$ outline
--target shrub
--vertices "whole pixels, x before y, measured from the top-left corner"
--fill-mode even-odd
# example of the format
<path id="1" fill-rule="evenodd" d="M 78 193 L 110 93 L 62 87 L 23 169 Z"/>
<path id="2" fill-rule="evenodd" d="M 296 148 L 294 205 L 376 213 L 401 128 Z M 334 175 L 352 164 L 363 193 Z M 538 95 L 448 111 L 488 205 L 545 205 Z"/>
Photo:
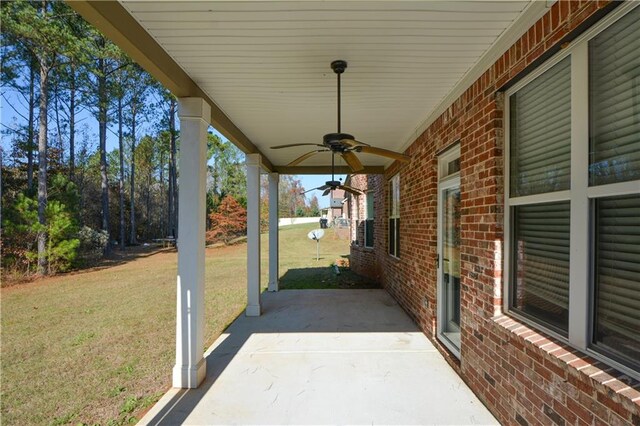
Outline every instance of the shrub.
<path id="1" fill-rule="evenodd" d="M 50 201 L 47 205 L 45 213 L 46 217 L 46 223 L 45 227 L 47 235 L 47 244 L 46 255 L 50 273 L 54 273 L 60 271 L 66 271 L 72 267 L 76 258 L 78 248 L 80 243 L 77 237 L 77 228 L 73 219 L 70 213 L 62 203 L 58 201 Z"/>
<path id="2" fill-rule="evenodd" d="M 106 231 L 102 230 L 95 230 L 87 226 L 83 226 L 78 233 L 79 245 L 79 250 L 78 262 L 82 265 L 89 265 L 96 262 L 102 258 L 108 242 L 108 235 Z"/>
<path id="3" fill-rule="evenodd" d="M 37 229 L 36 224 L 38 224 L 37 202 L 32 198 L 20 193 L 17 197 L 13 206 L 7 209 L 2 225 L 3 230 L 2 235 L 2 252 L 3 250 L 2 263 L 3 269 L 11 269 L 17 272 L 23 272 L 30 273 L 35 267 L 35 261 L 37 258 Z"/>
<path id="4" fill-rule="evenodd" d="M 19 194 L 14 205 L 8 212 L 8 218 L 4 220 L 3 227 L 3 259 L 5 267 L 10 267 L 30 274 L 35 267 L 37 256 L 37 233 L 43 231 L 47 236 L 47 243 L 45 255 L 50 273 L 68 270 L 72 266 L 77 254 L 79 241 L 76 237 L 77 229 L 73 218 L 64 204 L 54 200 L 48 202 L 45 212 L 45 225 L 39 223 L 37 210 L 38 206 L 36 200 L 23 194 Z"/>

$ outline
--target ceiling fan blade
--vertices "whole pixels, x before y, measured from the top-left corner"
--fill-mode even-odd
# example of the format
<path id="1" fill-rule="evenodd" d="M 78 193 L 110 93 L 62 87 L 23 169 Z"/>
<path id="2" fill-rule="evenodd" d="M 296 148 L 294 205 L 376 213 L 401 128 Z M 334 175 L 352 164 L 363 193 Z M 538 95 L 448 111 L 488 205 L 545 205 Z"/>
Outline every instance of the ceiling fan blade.
<path id="1" fill-rule="evenodd" d="M 341 142 L 349 146 L 350 147 L 366 146 L 370 146 L 370 145 L 360 141 L 358 141 L 354 139 L 343 139 L 339 142 Z"/>
<path id="2" fill-rule="evenodd" d="M 349 186 L 345 185 L 340 185 L 338 188 L 350 193 L 354 195 L 362 195 L 363 193 L 363 192 L 359 190 Z"/>
<path id="3" fill-rule="evenodd" d="M 346 162 L 352 170 L 352 171 L 356 172 L 360 171 L 364 169 L 364 167 L 358 158 L 353 152 L 349 151 L 344 151 L 346 152 L 341 153 L 341 155 Z"/>
<path id="4" fill-rule="evenodd" d="M 306 190 L 300 193 L 302 195 L 306 194 L 307 193 L 313 191 L 322 189 L 320 188 L 322 187 L 317 187 L 312 189 Z"/>
<path id="5" fill-rule="evenodd" d="M 388 150 L 369 146 L 363 146 L 361 147 L 356 147 L 356 151 L 359 152 L 367 153 L 386 157 L 394 159 L 400 161 L 404 162 L 408 162 L 412 159 L 407 155 Z"/>
<path id="6" fill-rule="evenodd" d="M 324 147 L 324 145 L 311 143 L 300 143 L 298 144 L 289 144 L 270 147 L 270 149 L 279 149 L 292 147 L 303 146 L 315 146 Z"/>
<path id="7" fill-rule="evenodd" d="M 331 189 L 331 187 L 330 186 L 325 184 L 326 185 L 323 185 L 317 188 L 317 190 L 322 190 Z"/>
<path id="8" fill-rule="evenodd" d="M 294 160 L 288 164 L 287 165 L 288 167 L 292 167 L 297 165 L 319 152 L 322 152 L 322 150 L 314 150 L 302 155 Z"/>
<path id="9" fill-rule="evenodd" d="M 326 196 L 327 195 L 331 192 L 332 188 L 328 187 L 330 188 L 328 188 L 323 192 L 322 196 Z"/>

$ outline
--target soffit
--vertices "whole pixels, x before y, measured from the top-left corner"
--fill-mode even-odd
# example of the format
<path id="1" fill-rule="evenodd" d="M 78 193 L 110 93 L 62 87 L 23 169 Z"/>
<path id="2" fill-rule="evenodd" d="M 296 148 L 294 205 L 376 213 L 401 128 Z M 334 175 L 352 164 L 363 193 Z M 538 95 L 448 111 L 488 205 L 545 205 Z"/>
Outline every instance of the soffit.
<path id="1" fill-rule="evenodd" d="M 342 77 L 342 131 L 355 135 L 357 139 L 378 147 L 402 151 L 430 115 L 509 27 L 521 17 L 529 5 L 528 1 L 469 2 L 447 1 L 436 2 L 398 1 L 321 1 L 285 2 L 219 1 L 181 2 L 122 1 L 123 6 L 193 80 L 274 165 L 281 166 L 309 150 L 304 147 L 271 151 L 270 146 L 300 142 L 321 143 L 323 134 L 336 131 L 336 77 L 328 66 L 333 59 L 345 59 L 349 65 Z M 381 157 L 359 154 L 364 165 L 371 166 L 387 165 L 391 162 Z M 316 166 L 330 164 L 330 155 L 323 152 L 300 165 Z"/>

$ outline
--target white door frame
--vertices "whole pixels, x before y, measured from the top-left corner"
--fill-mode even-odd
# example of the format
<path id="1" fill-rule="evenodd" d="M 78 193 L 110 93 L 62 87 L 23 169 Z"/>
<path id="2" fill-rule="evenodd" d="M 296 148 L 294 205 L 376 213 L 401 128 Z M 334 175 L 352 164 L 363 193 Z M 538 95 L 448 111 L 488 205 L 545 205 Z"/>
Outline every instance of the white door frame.
<path id="1" fill-rule="evenodd" d="M 438 160 L 439 164 L 438 171 L 439 180 L 438 183 L 437 226 L 437 292 L 436 296 L 437 312 L 437 339 L 448 348 L 456 357 L 460 358 L 460 348 L 455 345 L 450 339 L 445 336 L 445 319 L 444 294 L 444 285 L 442 281 L 442 275 L 444 258 L 443 253 L 443 211 L 445 204 L 443 195 L 446 190 L 458 187 L 460 187 L 460 172 L 447 175 L 448 163 L 460 157 L 459 144 L 457 146 L 440 155 Z"/>

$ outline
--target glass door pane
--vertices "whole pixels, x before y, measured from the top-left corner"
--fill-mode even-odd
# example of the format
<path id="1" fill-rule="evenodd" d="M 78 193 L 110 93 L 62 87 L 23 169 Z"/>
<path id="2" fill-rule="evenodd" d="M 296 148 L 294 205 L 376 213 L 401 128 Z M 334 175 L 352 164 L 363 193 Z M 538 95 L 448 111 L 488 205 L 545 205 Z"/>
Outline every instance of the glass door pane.
<path id="1" fill-rule="evenodd" d="M 453 344 L 456 348 L 460 348 L 460 188 L 457 186 L 452 188 L 443 189 L 442 198 L 442 244 L 440 252 L 442 257 L 441 266 L 441 301 L 442 306 L 441 329 L 442 335 Z"/>

